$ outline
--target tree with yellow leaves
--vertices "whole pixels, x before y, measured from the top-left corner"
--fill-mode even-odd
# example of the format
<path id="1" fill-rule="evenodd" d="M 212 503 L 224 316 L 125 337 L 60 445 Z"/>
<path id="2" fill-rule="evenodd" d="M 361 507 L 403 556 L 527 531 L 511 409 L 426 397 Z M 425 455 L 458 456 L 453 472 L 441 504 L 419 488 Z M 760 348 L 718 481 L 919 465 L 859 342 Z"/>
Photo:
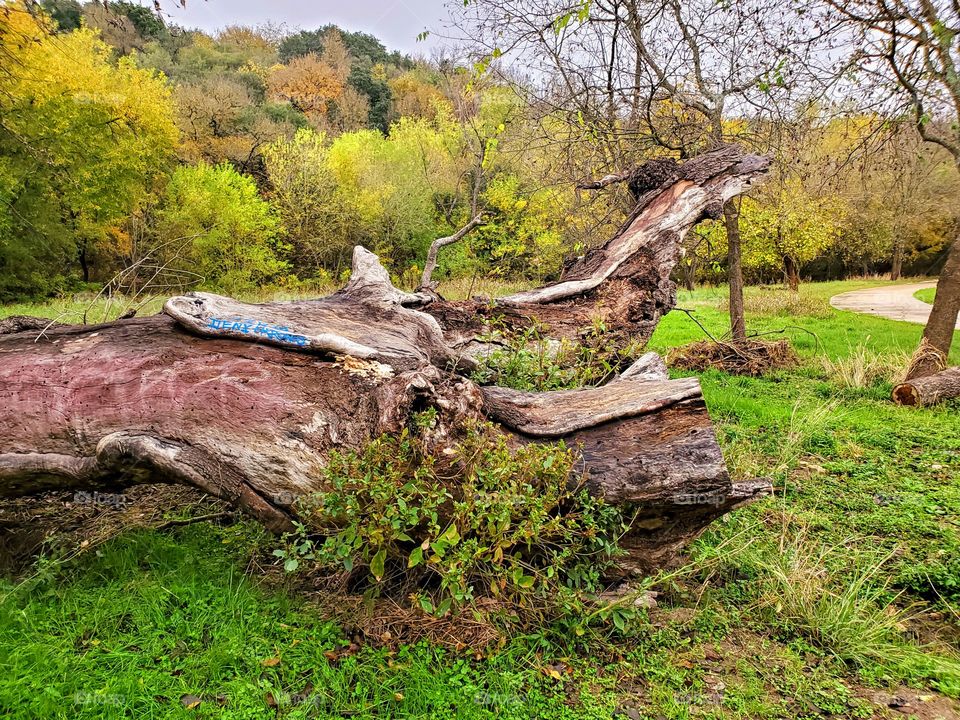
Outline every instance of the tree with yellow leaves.
<path id="1" fill-rule="evenodd" d="M 314 53 L 293 59 L 289 64 L 275 66 L 269 77 L 268 84 L 270 94 L 273 99 L 288 102 L 315 123 L 323 120 L 329 111 L 331 103 L 340 97 L 344 90 L 344 82 L 339 78 L 335 69 L 323 62 L 321 58 Z"/>
<path id="2" fill-rule="evenodd" d="M 0 216 L 0 296 L 51 291 L 57 280 L 78 263 L 84 280 L 94 279 L 93 255 L 96 248 L 111 241 L 110 228 L 120 223 L 152 189 L 172 159 L 178 136 L 174 122 L 170 91 L 162 75 L 136 67 L 129 57 L 114 61 L 110 47 L 101 41 L 95 31 L 84 28 L 54 36 L 49 19 L 20 1 L 0 5 L 0 62 L 5 70 L 0 75 L 0 203 L 5 207 Z"/>

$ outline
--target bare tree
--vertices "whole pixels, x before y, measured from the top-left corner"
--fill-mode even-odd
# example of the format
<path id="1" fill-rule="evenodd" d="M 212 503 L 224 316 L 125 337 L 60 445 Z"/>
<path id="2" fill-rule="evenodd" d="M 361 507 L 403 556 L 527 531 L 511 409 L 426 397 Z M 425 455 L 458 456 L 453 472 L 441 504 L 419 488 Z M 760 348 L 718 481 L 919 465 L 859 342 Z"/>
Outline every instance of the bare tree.
<path id="1" fill-rule="evenodd" d="M 595 0 L 588 5 L 568 0 L 471 0 L 456 23 L 487 58 L 507 54 L 528 68 L 523 89 L 550 120 L 566 119 L 580 156 L 593 166 L 579 168 L 581 176 L 597 175 L 600 169 L 635 166 L 639 154 L 669 151 L 684 159 L 742 137 L 749 123 L 730 123 L 731 118 L 752 119 L 771 111 L 771 106 L 790 91 L 800 52 L 810 48 L 809 25 L 792 19 L 790 5 L 764 0 L 719 3 L 708 0 Z M 731 330 L 735 341 L 745 339 L 742 268 L 738 208 L 730 202 L 724 208 L 724 221 L 729 239 L 728 274 L 730 285 Z"/>
<path id="2" fill-rule="evenodd" d="M 960 32 L 960 3 L 950 0 L 826 0 L 826 16 L 836 37 L 855 49 L 854 58 L 861 68 L 860 79 L 868 92 L 889 96 L 896 104 L 891 110 L 909 114 L 920 135 L 925 141 L 944 148 L 951 155 L 960 173 L 960 49 L 956 43 Z M 925 329 L 922 344 L 908 372 L 908 378 L 922 377 L 942 370 L 949 354 L 960 309 L 960 243 L 955 239 L 947 252 L 932 313 Z"/>
<path id="3" fill-rule="evenodd" d="M 479 212 L 461 228 L 451 235 L 434 240 L 430 246 L 420 282 L 419 290 L 428 290 L 433 288 L 432 274 L 437 264 L 439 250 L 445 246 L 457 243 L 461 240 L 482 222 L 483 216 Z"/>

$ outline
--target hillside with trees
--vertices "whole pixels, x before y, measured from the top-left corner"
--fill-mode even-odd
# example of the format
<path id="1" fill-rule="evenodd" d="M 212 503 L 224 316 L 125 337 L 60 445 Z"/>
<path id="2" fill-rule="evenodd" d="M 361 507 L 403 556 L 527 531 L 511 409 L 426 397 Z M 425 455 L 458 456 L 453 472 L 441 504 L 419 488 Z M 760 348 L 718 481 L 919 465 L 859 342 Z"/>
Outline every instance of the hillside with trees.
<path id="1" fill-rule="evenodd" d="M 377 251 L 396 277 L 418 277 L 432 240 L 454 233 L 482 210 L 483 222 L 463 241 L 441 253 L 438 277 L 496 276 L 541 281 L 556 278 L 564 262 L 611 234 L 631 206 L 620 192 L 592 195 L 572 190 L 578 181 L 661 157 L 687 158 L 718 142 L 737 141 L 776 158 L 774 180 L 737 205 L 743 274 L 748 282 L 786 283 L 878 273 L 937 274 L 958 221 L 949 197 L 957 188 L 949 153 L 920 141 L 888 116 L 802 96 L 802 84 L 761 66 L 749 69 L 759 80 L 713 111 L 685 89 L 631 100 L 640 114 L 609 124 L 602 107 L 602 88 L 588 80 L 574 97 L 493 71 L 480 74 L 469 53 L 428 62 L 389 51 L 374 37 L 329 26 L 292 33 L 273 27 L 229 27 L 214 36 L 173 26 L 137 4 L 47 0 L 42 11 L 12 4 L 3 9 L 4 48 L 10 70 L 3 78 L 4 151 L 3 198 L 10 209 L 0 247 L 0 293 L 8 301 L 103 285 L 122 277 L 118 290 L 141 289 L 150 283 L 236 291 L 269 285 L 287 289 L 341 279 L 355 243 Z M 690 235 L 680 273 L 687 288 L 724 279 L 730 250 L 724 223 L 717 221 Z M 54 116 L 58 132 L 36 134 Z M 211 217 L 213 207 L 230 218 Z"/>

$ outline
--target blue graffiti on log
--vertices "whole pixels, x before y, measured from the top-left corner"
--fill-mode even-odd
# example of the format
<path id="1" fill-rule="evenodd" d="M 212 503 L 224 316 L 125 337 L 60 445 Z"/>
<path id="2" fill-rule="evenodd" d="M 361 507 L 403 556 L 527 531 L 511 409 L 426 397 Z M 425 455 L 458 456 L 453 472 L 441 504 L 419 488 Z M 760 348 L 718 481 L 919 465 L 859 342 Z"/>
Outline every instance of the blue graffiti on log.
<path id="1" fill-rule="evenodd" d="M 287 343 L 303 347 L 309 345 L 309 340 L 306 336 L 290 332 L 289 328 L 285 326 L 275 326 L 259 321 L 246 319 L 238 320 L 231 320 L 216 318 L 210 318 L 208 326 L 209 329 L 262 337 L 270 341 Z"/>

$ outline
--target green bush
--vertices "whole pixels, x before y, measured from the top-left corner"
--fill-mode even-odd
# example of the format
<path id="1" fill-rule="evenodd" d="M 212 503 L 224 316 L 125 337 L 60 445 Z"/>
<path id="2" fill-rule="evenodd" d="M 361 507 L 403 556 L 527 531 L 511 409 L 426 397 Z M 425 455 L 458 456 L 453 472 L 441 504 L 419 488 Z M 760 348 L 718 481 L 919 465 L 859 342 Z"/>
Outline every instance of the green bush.
<path id="1" fill-rule="evenodd" d="M 203 286 L 236 293 L 274 282 L 285 276 L 290 268 L 282 258 L 288 248 L 279 240 L 282 226 L 278 214 L 270 204 L 261 198 L 252 178 L 240 174 L 227 163 L 216 166 L 200 163 L 178 168 L 171 177 L 161 209 L 158 214 L 157 233 L 172 265 L 181 267 L 195 273 Z"/>
<path id="2" fill-rule="evenodd" d="M 433 454 L 424 439 L 436 419 L 431 411 L 418 416 L 416 429 L 373 440 L 363 452 L 334 454 L 322 479 L 327 490 L 301 499 L 297 506 L 304 523 L 288 539 L 287 548 L 275 551 L 289 572 L 309 566 L 327 576 L 340 576 L 351 588 L 373 595 L 412 596 L 425 612 L 441 616 L 482 596 L 493 598 L 514 617 L 526 610 L 548 613 L 578 607 L 581 600 L 599 589 L 601 577 L 618 553 L 616 541 L 625 526 L 619 510 L 589 495 L 574 479 L 574 453 L 561 443 L 510 447 L 502 434 L 485 424 L 472 427 L 454 450 Z"/>

